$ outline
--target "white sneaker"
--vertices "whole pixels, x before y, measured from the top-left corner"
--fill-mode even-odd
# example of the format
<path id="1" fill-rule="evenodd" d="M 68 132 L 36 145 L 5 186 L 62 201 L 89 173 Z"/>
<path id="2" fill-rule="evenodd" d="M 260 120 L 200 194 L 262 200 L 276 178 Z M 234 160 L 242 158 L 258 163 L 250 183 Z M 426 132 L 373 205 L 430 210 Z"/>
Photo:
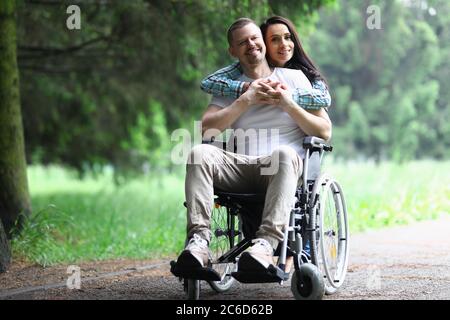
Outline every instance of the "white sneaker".
<path id="1" fill-rule="evenodd" d="M 176 263 L 182 268 L 199 268 L 197 267 L 203 268 L 207 266 L 210 255 L 208 247 L 208 242 L 195 233 L 187 245 L 184 251 L 180 255 Z"/>
<path id="2" fill-rule="evenodd" d="M 253 246 L 248 249 L 248 251 L 244 252 L 239 260 L 239 270 L 243 270 L 258 269 L 262 268 L 267 269 L 273 262 L 273 248 L 267 240 L 260 238 L 252 240 Z"/>

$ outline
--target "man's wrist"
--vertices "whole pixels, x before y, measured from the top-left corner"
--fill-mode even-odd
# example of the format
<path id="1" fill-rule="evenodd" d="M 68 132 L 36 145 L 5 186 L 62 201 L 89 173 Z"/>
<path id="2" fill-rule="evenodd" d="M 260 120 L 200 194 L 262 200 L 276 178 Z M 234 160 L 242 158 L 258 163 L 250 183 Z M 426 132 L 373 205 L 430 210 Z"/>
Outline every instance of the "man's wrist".
<path id="1" fill-rule="evenodd" d="M 284 111 L 289 113 L 290 112 L 300 107 L 291 99 L 289 99 L 289 100 L 281 105 L 281 106 Z"/>
<path id="2" fill-rule="evenodd" d="M 250 98 L 248 94 L 249 93 L 241 95 L 238 99 L 235 100 L 236 105 L 242 108 L 247 108 L 250 104 Z"/>

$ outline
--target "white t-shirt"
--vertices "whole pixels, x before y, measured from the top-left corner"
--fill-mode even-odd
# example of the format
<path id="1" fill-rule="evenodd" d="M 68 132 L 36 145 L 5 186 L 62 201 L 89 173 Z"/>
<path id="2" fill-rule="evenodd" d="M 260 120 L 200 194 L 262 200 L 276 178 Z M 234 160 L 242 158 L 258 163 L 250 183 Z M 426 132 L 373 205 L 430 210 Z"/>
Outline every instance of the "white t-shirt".
<path id="1" fill-rule="evenodd" d="M 277 146 L 284 145 L 290 146 L 296 150 L 299 155 L 303 158 L 304 154 L 304 150 L 302 146 L 302 141 L 305 134 L 290 116 L 279 107 L 272 105 L 252 105 L 249 110 L 241 115 L 231 126 L 234 132 L 230 139 L 231 142 L 234 134 L 237 138 L 237 153 L 253 156 L 257 156 L 270 154 Z M 275 68 L 272 74 L 265 78 L 284 83 L 292 93 L 295 88 L 312 89 L 310 82 L 301 70 L 282 68 Z M 213 96 L 210 104 L 223 108 L 232 104 L 235 99 L 230 97 Z M 243 75 L 236 80 L 248 82 L 255 80 Z"/>

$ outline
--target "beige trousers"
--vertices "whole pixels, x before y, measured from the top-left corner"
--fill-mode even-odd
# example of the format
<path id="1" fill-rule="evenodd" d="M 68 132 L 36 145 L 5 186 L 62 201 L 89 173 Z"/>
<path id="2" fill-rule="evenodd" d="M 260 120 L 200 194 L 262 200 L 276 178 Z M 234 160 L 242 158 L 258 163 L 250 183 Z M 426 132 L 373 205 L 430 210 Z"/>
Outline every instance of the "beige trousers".
<path id="1" fill-rule="evenodd" d="M 303 163 L 301 158 L 294 149 L 288 146 L 281 146 L 273 151 L 271 155 L 263 156 L 248 156 L 225 151 L 214 146 L 206 144 L 202 144 L 192 147 L 186 168 L 185 191 L 187 207 L 187 235 L 189 239 L 195 233 L 209 241 L 211 237 L 210 224 L 210 219 L 214 201 L 214 188 L 227 192 L 238 193 L 266 193 L 265 203 L 260 226 L 256 233 L 256 238 L 265 238 L 275 249 L 284 236 L 283 230 L 293 205 L 297 186 L 302 173 Z"/>

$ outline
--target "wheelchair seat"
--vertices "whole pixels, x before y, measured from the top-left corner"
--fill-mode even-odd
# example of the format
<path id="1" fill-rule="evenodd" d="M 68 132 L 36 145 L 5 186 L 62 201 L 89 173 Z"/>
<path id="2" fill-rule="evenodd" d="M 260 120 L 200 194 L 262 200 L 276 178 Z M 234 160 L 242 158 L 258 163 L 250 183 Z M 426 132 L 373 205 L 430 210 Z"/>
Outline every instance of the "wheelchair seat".
<path id="1" fill-rule="evenodd" d="M 238 202 L 244 204 L 259 204 L 264 203 L 265 199 L 265 193 L 252 193 L 248 194 L 244 193 L 234 193 L 226 192 L 219 190 L 215 189 L 214 193 L 220 200 L 225 201 Z"/>

